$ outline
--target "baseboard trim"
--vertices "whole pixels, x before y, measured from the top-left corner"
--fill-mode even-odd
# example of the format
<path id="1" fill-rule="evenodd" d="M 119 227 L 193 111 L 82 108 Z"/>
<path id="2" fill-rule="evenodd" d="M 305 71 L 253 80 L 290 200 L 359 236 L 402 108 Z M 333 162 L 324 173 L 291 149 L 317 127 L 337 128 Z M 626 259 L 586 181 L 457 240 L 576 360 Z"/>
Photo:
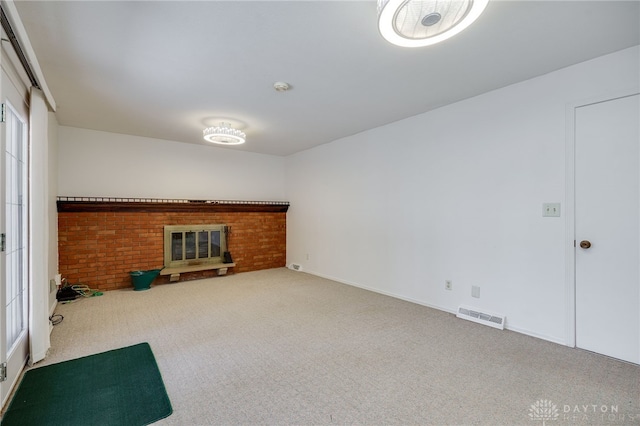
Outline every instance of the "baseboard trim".
<path id="1" fill-rule="evenodd" d="M 420 305 L 456 315 L 456 309 L 441 306 L 425 302 L 424 301 L 408 297 L 391 292 L 381 290 L 357 283 L 337 278 L 329 275 L 307 270 L 305 273 L 338 282 L 339 283 L 363 289 L 369 291 Z M 508 317 L 507 319 L 505 329 L 510 331 L 558 344 L 571 347 L 564 339 L 543 334 L 538 333 L 533 331 L 515 326 L 509 324 Z"/>
<path id="2" fill-rule="evenodd" d="M 348 285 L 391 297 L 413 303 L 427 307 L 450 313 L 456 315 L 456 310 L 432 304 L 416 299 L 404 296 L 399 294 L 378 289 L 357 283 L 341 279 L 327 275 L 311 271 L 306 271 L 306 273 Z"/>
<path id="3" fill-rule="evenodd" d="M 508 318 L 507 320 L 507 327 L 504 327 L 511 331 L 526 335 L 532 337 L 547 341 L 565 346 L 573 347 L 565 341 L 565 339 L 555 337 L 542 334 L 525 329 L 519 327 L 509 326 L 508 323 Z"/>

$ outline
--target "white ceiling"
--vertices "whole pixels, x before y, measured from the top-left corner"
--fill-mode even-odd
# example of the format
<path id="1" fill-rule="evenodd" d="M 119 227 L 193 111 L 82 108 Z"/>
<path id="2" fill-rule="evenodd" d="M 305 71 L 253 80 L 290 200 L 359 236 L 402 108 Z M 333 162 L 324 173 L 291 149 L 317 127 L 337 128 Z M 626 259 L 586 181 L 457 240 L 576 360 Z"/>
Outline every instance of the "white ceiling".
<path id="1" fill-rule="evenodd" d="M 461 34 L 439 45 L 414 49 L 396 47 L 383 40 L 377 30 L 376 1 L 68 1 L 16 1 L 16 5 L 56 103 L 58 120 L 61 125 L 207 145 L 202 139 L 203 128 L 226 120 L 247 133 L 247 143 L 230 149 L 284 156 L 382 125 L 640 43 L 640 1 L 548 1 L 492 0 L 479 20 Z M 275 81 L 287 81 L 293 88 L 287 92 L 277 92 L 272 88 Z"/>

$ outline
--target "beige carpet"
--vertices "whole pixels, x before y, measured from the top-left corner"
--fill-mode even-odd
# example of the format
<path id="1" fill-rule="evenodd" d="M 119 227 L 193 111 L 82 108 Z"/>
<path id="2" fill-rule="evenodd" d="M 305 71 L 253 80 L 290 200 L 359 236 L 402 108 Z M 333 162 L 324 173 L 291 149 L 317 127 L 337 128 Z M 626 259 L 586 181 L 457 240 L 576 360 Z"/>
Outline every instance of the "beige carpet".
<path id="1" fill-rule="evenodd" d="M 640 367 L 507 331 L 502 331 L 458 319 L 453 315 L 283 268 L 152 287 L 150 291 L 121 290 L 59 306 L 56 313 L 64 315 L 64 321 L 53 329 L 50 355 L 40 366 L 141 342 L 149 342 L 155 355 L 175 413 L 157 424 L 178 425 L 231 425 L 242 424 L 283 425 L 366 424 L 370 425 L 427 424 L 543 425 L 628 424 L 640 424 Z M 544 410 L 533 410 L 535 405 L 551 404 Z"/>

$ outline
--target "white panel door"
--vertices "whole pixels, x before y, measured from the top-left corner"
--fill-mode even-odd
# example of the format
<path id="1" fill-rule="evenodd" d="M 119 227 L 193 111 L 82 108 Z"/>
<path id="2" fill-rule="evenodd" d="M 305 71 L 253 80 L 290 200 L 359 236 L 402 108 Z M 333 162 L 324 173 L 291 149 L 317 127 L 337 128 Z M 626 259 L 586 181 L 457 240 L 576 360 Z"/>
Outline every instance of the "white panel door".
<path id="1" fill-rule="evenodd" d="M 640 364 L 640 210 L 639 206 L 640 192 L 640 141 L 640 96 L 637 94 L 575 108 L 575 160 L 576 310 L 576 346 L 623 360 Z"/>

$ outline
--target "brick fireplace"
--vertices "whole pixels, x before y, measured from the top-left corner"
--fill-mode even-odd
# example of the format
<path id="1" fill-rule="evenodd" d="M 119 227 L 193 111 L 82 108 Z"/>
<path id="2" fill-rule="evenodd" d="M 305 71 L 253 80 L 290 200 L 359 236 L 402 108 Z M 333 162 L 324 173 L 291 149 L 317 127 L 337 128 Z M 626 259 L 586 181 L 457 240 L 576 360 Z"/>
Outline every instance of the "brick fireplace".
<path id="1" fill-rule="evenodd" d="M 255 202 L 137 199 L 74 197 L 58 197 L 58 227 L 59 271 L 71 284 L 83 283 L 95 289 L 110 290 L 131 287 L 130 271 L 155 269 L 163 268 L 164 261 L 164 226 L 221 223 L 232 229 L 228 236 L 228 250 L 232 255 L 235 266 L 229 269 L 229 273 L 245 272 L 286 266 L 286 213 L 290 204 L 286 202 Z M 215 269 L 182 274 L 181 281 L 217 276 Z M 169 283 L 169 276 L 158 276 L 154 284 Z"/>

